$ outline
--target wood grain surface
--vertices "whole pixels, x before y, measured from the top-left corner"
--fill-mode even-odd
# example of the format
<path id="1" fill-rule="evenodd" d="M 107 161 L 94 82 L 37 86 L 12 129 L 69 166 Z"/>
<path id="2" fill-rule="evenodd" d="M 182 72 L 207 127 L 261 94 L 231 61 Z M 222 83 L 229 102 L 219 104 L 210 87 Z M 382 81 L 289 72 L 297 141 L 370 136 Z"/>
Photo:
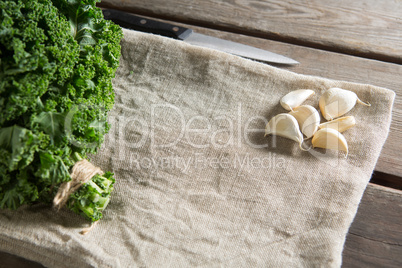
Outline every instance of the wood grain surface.
<path id="1" fill-rule="evenodd" d="M 402 267 L 402 224 L 401 220 L 402 216 L 402 192 L 381 186 L 370 184 L 366 190 L 354 221 L 349 231 L 345 245 L 343 256 L 343 267 L 354 267 L 358 268 L 365 267 Z"/>
<path id="2" fill-rule="evenodd" d="M 243 0 L 208 0 L 200 1 L 178 0 L 173 1 L 159 0 L 102 0 L 102 6 L 109 6 L 155 17 L 166 18 L 173 18 L 178 21 L 239 33 L 243 33 L 274 40 L 333 51 L 398 63 L 402 63 L 402 47 L 400 43 L 402 32 L 402 23 L 401 19 L 402 1 L 396 0 L 373 0 L 357 1 L 341 0 L 337 1 L 325 0 L 294 1 L 288 0 L 255 1 Z"/>

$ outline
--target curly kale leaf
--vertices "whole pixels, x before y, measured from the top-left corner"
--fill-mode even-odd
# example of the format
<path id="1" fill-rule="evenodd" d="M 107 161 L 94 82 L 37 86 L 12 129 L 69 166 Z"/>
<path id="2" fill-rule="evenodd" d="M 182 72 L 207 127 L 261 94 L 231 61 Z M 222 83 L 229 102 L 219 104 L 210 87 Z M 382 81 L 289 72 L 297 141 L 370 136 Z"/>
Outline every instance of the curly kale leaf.
<path id="1" fill-rule="evenodd" d="M 69 32 L 69 24 L 59 13 L 58 9 L 53 6 L 50 1 L 0 1 L 1 12 L 0 17 L 0 43 L 1 51 L 0 74 L 0 115 L 0 127 L 18 119 L 23 113 L 28 111 L 35 103 L 38 97 L 43 96 L 51 85 L 63 85 L 70 78 L 79 55 L 79 46 Z"/>
<path id="2" fill-rule="evenodd" d="M 38 124 L 39 128 L 40 129 L 44 132 L 49 135 L 50 139 L 53 141 L 63 136 L 64 121 L 65 119 L 63 114 L 55 112 L 42 112 L 36 116 L 35 117 L 32 122 Z"/>
<path id="3" fill-rule="evenodd" d="M 66 165 L 63 161 L 62 156 L 56 155 L 52 153 L 43 151 L 39 153 L 40 163 L 40 168 L 36 171 L 35 175 L 40 178 L 40 180 L 48 185 L 56 185 L 62 182 L 71 180 L 70 174 L 68 169 Z"/>
<path id="4" fill-rule="evenodd" d="M 70 172 L 74 164 L 80 158 L 96 152 L 109 128 L 106 121 L 108 112 L 114 105 L 114 96 L 112 81 L 119 63 L 122 32 L 120 28 L 111 22 L 104 20 L 101 10 L 95 6 L 96 0 L 0 0 L 0 207 L 16 209 L 21 205 L 39 201 L 50 203 L 60 183 L 71 180 Z M 92 220 L 99 219 L 108 195 L 102 192 L 96 202 L 88 197 L 88 192 L 98 191 L 91 183 L 100 180 L 95 178 L 84 188 L 87 192 L 75 193 L 74 200 L 80 200 L 80 206 L 75 205 L 73 210 Z M 115 182 L 109 172 L 100 179 Z M 93 202 L 98 209 L 94 209 Z"/>
<path id="5" fill-rule="evenodd" d="M 32 202 L 38 199 L 39 196 L 38 189 L 34 182 L 30 181 L 26 175 L 22 171 L 19 175 L 17 180 L 11 183 L 5 184 L 0 185 L 0 208 L 7 208 L 16 209 L 23 204 Z"/>
<path id="6" fill-rule="evenodd" d="M 14 126 L 0 129 L 0 151 L 1 155 L 0 162 L 1 163 L 8 167 L 9 171 L 13 171 L 18 169 L 22 169 L 31 163 L 34 159 L 34 153 L 39 150 L 40 139 L 29 130 L 15 125 Z"/>

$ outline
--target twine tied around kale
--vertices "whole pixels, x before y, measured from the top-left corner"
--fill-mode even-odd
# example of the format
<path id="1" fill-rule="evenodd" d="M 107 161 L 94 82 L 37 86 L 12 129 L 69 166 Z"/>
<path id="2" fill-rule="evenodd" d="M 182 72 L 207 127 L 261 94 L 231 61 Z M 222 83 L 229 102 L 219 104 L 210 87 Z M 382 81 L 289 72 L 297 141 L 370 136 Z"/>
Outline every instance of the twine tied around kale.
<path id="1" fill-rule="evenodd" d="M 71 195 L 78 190 L 81 186 L 90 181 L 93 176 L 98 175 L 103 175 L 104 173 L 100 168 L 95 166 L 85 159 L 81 159 L 80 161 L 76 162 L 72 169 L 71 176 L 71 181 L 65 182 L 61 184 L 53 200 L 53 206 L 58 210 L 65 206 L 69 199 Z M 88 233 L 95 225 L 99 221 L 94 221 L 90 227 L 86 228 L 79 233 L 83 234 L 83 235 Z"/>

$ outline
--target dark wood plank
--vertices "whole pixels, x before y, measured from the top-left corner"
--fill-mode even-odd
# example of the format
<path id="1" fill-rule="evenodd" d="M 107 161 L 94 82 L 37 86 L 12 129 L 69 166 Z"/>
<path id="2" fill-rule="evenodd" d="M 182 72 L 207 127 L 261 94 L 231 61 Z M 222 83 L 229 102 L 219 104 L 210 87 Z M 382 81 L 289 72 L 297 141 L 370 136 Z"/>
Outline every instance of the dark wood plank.
<path id="1" fill-rule="evenodd" d="M 388 174 L 382 172 L 376 171 L 374 171 L 371 178 L 370 182 L 374 184 L 380 185 L 386 187 L 399 190 L 402 190 L 402 178 L 394 175 Z"/>
<path id="2" fill-rule="evenodd" d="M 400 46 L 402 28 L 400 19 L 402 7 L 402 1 L 387 0 L 379 1 L 375 0 L 359 1 L 342 0 L 338 1 L 325 0 L 317 1 L 294 1 L 288 0 L 254 1 L 243 0 L 235 1 L 207 0 L 203 1 L 171 0 L 150 0 L 146 1 L 138 0 L 103 0 L 101 5 L 112 7 L 160 18 L 173 18 L 177 21 L 206 26 L 210 28 L 221 29 L 231 32 L 241 33 L 300 45 L 373 58 L 396 63 L 402 63 L 402 46 Z"/>
<path id="3" fill-rule="evenodd" d="M 370 184 L 366 190 L 354 221 L 349 231 L 345 245 L 343 256 L 343 267 L 402 267 L 402 205 L 402 191 L 392 189 L 372 184 Z"/>

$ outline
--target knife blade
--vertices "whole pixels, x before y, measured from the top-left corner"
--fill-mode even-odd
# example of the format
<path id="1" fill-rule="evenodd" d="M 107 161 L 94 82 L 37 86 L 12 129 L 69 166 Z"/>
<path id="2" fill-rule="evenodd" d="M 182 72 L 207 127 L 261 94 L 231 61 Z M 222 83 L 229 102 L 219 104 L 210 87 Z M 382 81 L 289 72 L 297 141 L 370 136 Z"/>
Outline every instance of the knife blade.
<path id="1" fill-rule="evenodd" d="M 110 9 L 103 9 L 103 14 L 105 19 L 111 20 L 122 27 L 134 30 L 156 34 L 180 40 L 190 44 L 209 48 L 219 50 L 228 53 L 247 58 L 270 63 L 276 63 L 290 65 L 299 64 L 299 62 L 284 56 L 268 51 L 243 44 L 206 35 L 195 32 L 191 29 L 143 17 L 126 12 Z"/>

